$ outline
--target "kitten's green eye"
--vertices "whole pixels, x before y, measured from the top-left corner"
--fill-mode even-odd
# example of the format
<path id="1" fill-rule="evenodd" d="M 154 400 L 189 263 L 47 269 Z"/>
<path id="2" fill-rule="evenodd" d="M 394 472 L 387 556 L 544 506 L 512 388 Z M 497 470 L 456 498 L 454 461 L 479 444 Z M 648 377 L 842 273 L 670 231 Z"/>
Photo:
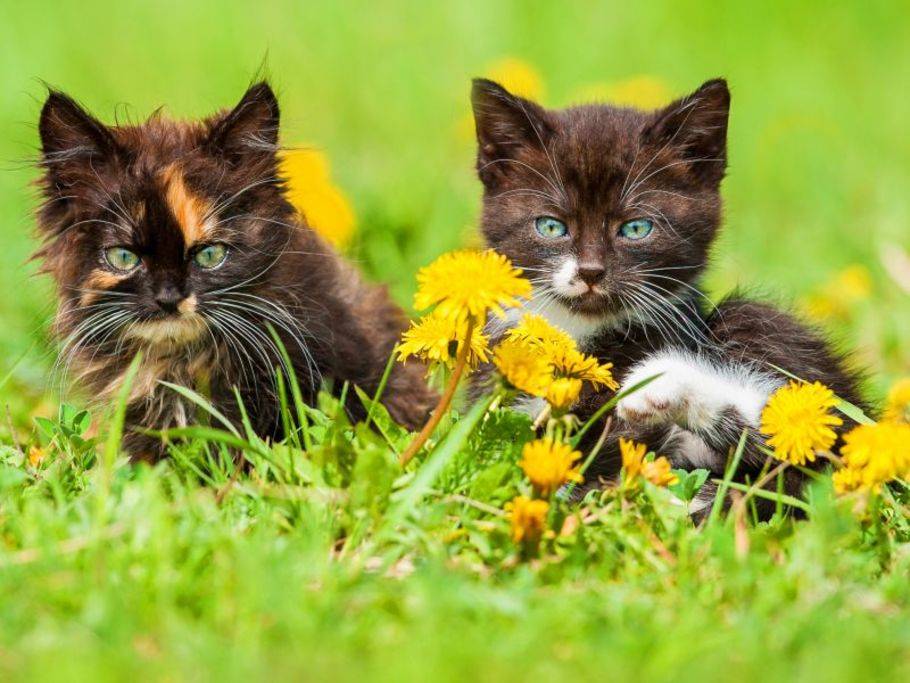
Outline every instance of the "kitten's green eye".
<path id="1" fill-rule="evenodd" d="M 204 247 L 195 252 L 194 257 L 195 263 L 200 267 L 206 269 L 213 269 L 219 266 L 226 260 L 227 254 L 227 248 L 224 244 L 216 243 Z"/>
<path id="2" fill-rule="evenodd" d="M 535 224 L 536 231 L 542 236 L 548 238 L 558 238 L 567 235 L 568 231 L 567 226 L 561 221 L 555 218 L 548 216 L 537 217 Z"/>
<path id="3" fill-rule="evenodd" d="M 140 262 L 140 257 L 132 251 L 122 247 L 114 247 L 104 250 L 105 259 L 110 266 L 116 270 L 123 272 L 128 272 L 136 268 Z"/>
<path id="4" fill-rule="evenodd" d="M 619 231 L 622 236 L 628 239 L 637 240 L 647 237 L 653 231 L 653 222 L 647 219 L 635 219 L 637 220 L 627 221 L 621 225 Z"/>

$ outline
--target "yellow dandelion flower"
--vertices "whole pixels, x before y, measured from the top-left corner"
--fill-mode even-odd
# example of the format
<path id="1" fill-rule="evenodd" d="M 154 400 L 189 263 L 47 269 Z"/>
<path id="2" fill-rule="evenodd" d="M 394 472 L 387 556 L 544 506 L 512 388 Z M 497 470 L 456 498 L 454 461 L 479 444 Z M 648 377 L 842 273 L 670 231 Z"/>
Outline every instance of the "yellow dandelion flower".
<path id="1" fill-rule="evenodd" d="M 647 446 L 624 438 L 620 438 L 619 443 L 625 482 L 628 483 L 633 481 L 641 474 L 644 463 L 644 459 L 647 452 Z"/>
<path id="2" fill-rule="evenodd" d="M 832 480 L 834 488 L 837 493 L 843 494 L 862 489 L 864 488 L 863 473 L 859 468 L 842 467 L 833 473 Z"/>
<path id="3" fill-rule="evenodd" d="M 531 347 L 524 342 L 506 339 L 494 349 L 493 362 L 499 371 L 509 384 L 519 390 L 535 396 L 543 396 L 552 380 L 553 374 L 552 366 L 540 351 Z"/>
<path id="4" fill-rule="evenodd" d="M 886 420 L 904 422 L 910 422 L 910 376 L 900 380 L 894 384 L 888 394 L 884 416 Z"/>
<path id="5" fill-rule="evenodd" d="M 844 468 L 835 473 L 834 481 L 836 489 L 840 492 L 858 489 L 878 491 L 882 484 L 897 478 L 905 478 L 910 476 L 910 424 L 884 421 L 876 424 L 858 426 L 845 435 L 844 444 L 840 451 L 843 460 Z"/>
<path id="6" fill-rule="evenodd" d="M 518 297 L 528 296 L 532 290 L 528 280 L 522 277 L 522 271 L 514 267 L 506 257 L 493 251 L 478 251 L 463 250 L 448 253 L 441 256 L 428 266 L 421 268 L 417 273 L 418 291 L 415 297 L 415 308 L 422 310 L 437 305 L 436 312 L 443 316 L 464 320 L 470 317 L 482 325 L 488 310 L 501 317 L 505 315 L 504 306 L 516 306 L 520 303 Z"/>
<path id="7" fill-rule="evenodd" d="M 516 326 L 510 329 L 507 334 L 507 339 L 523 342 L 535 347 L 546 349 L 576 349 L 576 343 L 567 333 L 551 324 L 542 316 L 535 314 L 525 314 Z"/>
<path id="8" fill-rule="evenodd" d="M 601 363 L 596 359 L 579 351 L 575 342 L 567 333 L 552 325 L 541 316 L 533 314 L 525 314 L 517 326 L 507 332 L 507 338 L 524 342 L 543 351 L 553 366 L 556 376 L 588 381 L 598 388 L 605 387 L 615 390 L 618 386 L 611 374 L 612 363 Z"/>
<path id="9" fill-rule="evenodd" d="M 582 478 L 575 465 L 581 457 L 581 453 L 573 450 L 568 444 L 554 441 L 550 439 L 540 439 L 527 443 L 524 447 L 519 465 L 539 495 L 546 498 L 560 488 L 559 487 L 568 482 L 581 482 Z"/>
<path id="10" fill-rule="evenodd" d="M 637 479 L 641 477 L 656 486 L 664 487 L 678 483 L 679 479 L 671 470 L 671 463 L 665 456 L 659 456 L 650 461 L 646 459 L 648 449 L 646 445 L 622 438 L 619 438 L 619 444 L 622 461 L 623 479 L 626 485 L 637 486 Z"/>
<path id="11" fill-rule="evenodd" d="M 587 85 L 580 88 L 574 93 L 572 100 L 579 102 L 607 102 L 619 106 L 634 107 L 647 110 L 656 109 L 669 103 L 672 97 L 670 89 L 664 81 L 655 77 L 644 75 L 640 75 L 609 83 L 599 83 Z"/>
<path id="12" fill-rule="evenodd" d="M 542 78 L 532 65 L 525 61 L 512 57 L 507 57 L 498 60 L 487 67 L 485 74 L 487 78 L 500 84 L 512 94 L 531 100 L 541 100 L 544 94 L 544 90 Z"/>
<path id="13" fill-rule="evenodd" d="M 533 543 L 539 540 L 545 530 L 546 520 L 549 509 L 549 504 L 546 500 L 530 499 L 524 496 L 516 496 L 511 502 L 506 504 L 505 509 L 509 514 L 512 532 L 512 538 L 515 543 L 525 541 Z"/>
<path id="14" fill-rule="evenodd" d="M 641 476 L 655 486 L 666 487 L 678 483 L 679 479 L 671 470 L 671 463 L 665 456 L 660 456 L 651 461 L 644 461 L 641 468 Z"/>
<path id="15" fill-rule="evenodd" d="M 763 411 L 761 421 L 761 433 L 767 436 L 767 443 L 773 449 L 775 457 L 793 464 L 802 465 L 815 459 L 817 451 L 830 449 L 837 437 L 832 427 L 843 424 L 842 419 L 830 412 L 837 405 L 837 399 L 830 389 L 818 382 L 811 384 L 792 382 L 774 392 Z"/>
<path id="16" fill-rule="evenodd" d="M 544 397 L 550 405 L 553 411 L 558 414 L 569 410 L 578 400 L 583 384 L 580 379 L 563 377 L 554 379 L 547 388 Z"/>
<path id="17" fill-rule="evenodd" d="M 613 366 L 609 363 L 600 363 L 596 358 L 586 355 L 574 348 L 564 349 L 560 348 L 551 350 L 548 357 L 555 367 L 557 375 L 586 381 L 598 388 L 605 387 L 615 391 L 619 386 L 613 377 L 611 370 Z"/>
<path id="18" fill-rule="evenodd" d="M 458 352 L 462 347 L 467 331 L 467 321 L 443 317 L 434 312 L 422 318 L 417 322 L 412 322 L 410 328 L 404 332 L 398 350 L 398 359 L 402 362 L 413 356 L 431 363 L 440 363 L 449 367 L 453 367 Z M 482 362 L 487 362 L 489 354 L 488 339 L 477 329 L 472 335 L 467 360 L 469 367 L 475 367 Z"/>
<path id="19" fill-rule="evenodd" d="M 321 151 L 309 149 L 296 149 L 281 154 L 279 173 L 286 181 L 286 196 L 297 211 L 304 215 L 309 226 L 336 247 L 342 247 L 349 242 L 353 234 L 356 222 L 354 213 L 348 200 L 339 188 L 332 183 L 328 159 Z"/>

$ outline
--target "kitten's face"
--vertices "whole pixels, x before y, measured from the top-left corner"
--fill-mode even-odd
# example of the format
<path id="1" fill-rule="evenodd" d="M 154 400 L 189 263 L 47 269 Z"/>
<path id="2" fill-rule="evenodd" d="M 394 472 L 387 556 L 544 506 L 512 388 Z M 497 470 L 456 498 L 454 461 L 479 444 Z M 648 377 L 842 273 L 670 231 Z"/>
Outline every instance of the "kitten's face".
<path id="1" fill-rule="evenodd" d="M 199 123 L 177 123 L 156 115 L 141 125 L 106 127 L 64 95 L 52 92 L 42 110 L 40 127 L 43 149 L 45 203 L 38 217 L 46 243 L 39 255 L 57 280 L 61 295 L 59 320 L 64 334 L 88 335 L 82 345 L 134 342 L 178 346 L 204 339 L 208 326 L 227 326 L 244 288 L 269 268 L 288 241 L 289 208 L 275 179 L 278 106 L 267 84 L 254 85 L 233 111 Z"/>
<path id="2" fill-rule="evenodd" d="M 554 305 L 595 323 L 621 319 L 631 313 L 660 318 L 656 311 L 682 294 L 702 269 L 720 220 L 719 186 L 726 167 L 726 130 L 730 96 L 724 81 L 710 81 L 690 96 L 654 113 L 596 105 L 552 111 L 512 95 L 491 81 L 476 80 L 472 94 L 478 141 L 478 173 L 484 185 L 482 228 L 488 244 L 526 270 L 536 289 L 532 306 L 541 310 Z"/>

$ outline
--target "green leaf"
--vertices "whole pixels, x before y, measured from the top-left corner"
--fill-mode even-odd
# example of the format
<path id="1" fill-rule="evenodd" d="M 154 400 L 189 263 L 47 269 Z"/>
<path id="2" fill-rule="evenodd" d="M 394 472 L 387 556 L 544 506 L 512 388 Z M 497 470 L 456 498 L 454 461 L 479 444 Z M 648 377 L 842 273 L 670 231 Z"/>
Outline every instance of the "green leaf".
<path id="1" fill-rule="evenodd" d="M 674 469 L 673 473 L 678 477 L 679 481 L 675 484 L 669 486 L 668 489 L 678 498 L 686 502 L 690 502 L 695 496 L 701 488 L 711 473 L 705 469 L 698 469 L 690 471 L 679 469 Z"/>

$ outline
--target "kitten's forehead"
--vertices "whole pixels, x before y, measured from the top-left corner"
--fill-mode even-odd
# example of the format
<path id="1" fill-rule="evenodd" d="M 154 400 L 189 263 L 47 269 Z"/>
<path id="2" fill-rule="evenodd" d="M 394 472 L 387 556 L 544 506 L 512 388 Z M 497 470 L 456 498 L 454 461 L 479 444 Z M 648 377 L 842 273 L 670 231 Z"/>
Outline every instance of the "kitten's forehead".
<path id="1" fill-rule="evenodd" d="M 554 146 L 567 159 L 575 159 L 578 164 L 591 170 L 607 164 L 614 165 L 618 162 L 630 163 L 639 147 L 641 134 L 648 120 L 647 115 L 637 110 L 594 105 L 589 105 L 572 108 L 559 112 L 559 124 L 558 132 L 553 141 Z"/>
<path id="2" fill-rule="evenodd" d="M 141 124 L 111 127 L 111 131 L 117 142 L 130 152 L 136 166 L 147 170 L 163 167 L 197 153 L 201 144 L 208 132 L 208 126 L 195 122 L 189 122 L 172 119 L 157 113 Z"/>
<path id="3" fill-rule="evenodd" d="M 648 120 L 648 115 L 636 110 L 597 105 L 585 105 L 557 112 L 557 128 L 549 146 L 551 154 L 570 190 L 574 190 L 584 197 L 602 197 L 624 181 L 639 152 L 642 131 Z"/>

